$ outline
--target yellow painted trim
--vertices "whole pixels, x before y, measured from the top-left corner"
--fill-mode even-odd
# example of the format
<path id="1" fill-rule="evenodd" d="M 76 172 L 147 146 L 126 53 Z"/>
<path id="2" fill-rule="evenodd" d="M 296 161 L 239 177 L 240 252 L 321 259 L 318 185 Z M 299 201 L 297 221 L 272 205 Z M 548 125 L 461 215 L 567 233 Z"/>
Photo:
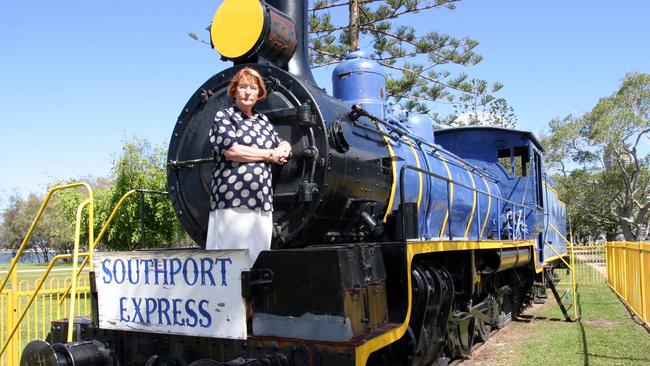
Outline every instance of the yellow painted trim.
<path id="1" fill-rule="evenodd" d="M 355 366 L 366 366 L 367 360 L 371 353 L 399 340 L 405 333 L 410 320 L 412 301 L 411 286 L 412 288 L 411 270 L 411 266 L 413 259 L 416 255 L 435 252 L 465 250 L 497 249 L 534 246 L 534 241 L 444 241 L 440 242 L 410 242 L 406 244 L 407 248 L 406 254 L 407 266 L 407 292 L 408 304 L 406 317 L 401 325 L 389 331 L 369 340 L 355 348 Z"/>
<path id="2" fill-rule="evenodd" d="M 489 219 L 489 217 L 491 210 L 491 191 L 488 183 L 484 176 L 482 178 L 486 186 L 488 194 L 488 206 L 482 229 L 481 229 L 479 241 L 482 238 Z"/>
<path id="3" fill-rule="evenodd" d="M 450 182 L 449 185 L 450 193 L 449 191 L 451 205 L 450 206 L 447 210 L 442 224 L 439 232 L 439 236 L 442 237 L 445 230 L 446 226 L 450 213 L 450 208 L 453 208 L 454 184 Z M 448 175 L 448 180 L 453 181 L 452 175 L 447 163 L 437 152 L 438 151 L 433 151 L 436 156 L 438 157 L 445 167 Z"/>
<path id="4" fill-rule="evenodd" d="M 560 204 L 566 206 L 566 203 L 562 201 L 559 197 L 559 194 L 557 190 L 556 190 L 546 182 L 544 182 L 544 184 L 547 188 L 549 190 L 555 194 L 557 199 Z"/>
<path id="5" fill-rule="evenodd" d="M 219 7 L 214 15 L 210 29 L 211 39 L 216 51 L 223 56 L 229 58 L 235 58 L 243 56 L 255 47 L 262 34 L 264 23 L 264 11 L 262 4 L 259 0 L 225 0 Z"/>
<path id="6" fill-rule="evenodd" d="M 473 204 L 471 212 L 469 217 L 464 235 L 464 237 L 468 237 L 468 235 L 475 211 L 476 207 L 477 199 L 476 184 L 474 180 L 472 172 L 468 170 L 466 170 L 469 176 L 472 183 L 473 189 L 474 187 L 473 194 Z M 480 241 L 480 238 L 476 238 L 479 239 Z"/>
<path id="7" fill-rule="evenodd" d="M 388 216 L 392 210 L 392 207 L 394 203 L 397 181 L 397 163 L 395 157 L 395 155 L 390 142 L 386 136 L 383 136 L 388 150 L 391 161 L 392 171 L 392 182 L 390 194 L 387 208 L 384 216 L 383 221 L 386 222 Z"/>
<path id="8" fill-rule="evenodd" d="M 418 155 L 412 144 L 407 137 L 404 137 L 404 139 L 407 144 L 412 152 L 415 159 L 417 168 L 421 169 L 421 167 Z M 419 190 L 417 204 L 418 210 L 420 207 L 422 198 L 423 186 L 423 177 L 422 173 L 418 172 L 419 180 Z"/>

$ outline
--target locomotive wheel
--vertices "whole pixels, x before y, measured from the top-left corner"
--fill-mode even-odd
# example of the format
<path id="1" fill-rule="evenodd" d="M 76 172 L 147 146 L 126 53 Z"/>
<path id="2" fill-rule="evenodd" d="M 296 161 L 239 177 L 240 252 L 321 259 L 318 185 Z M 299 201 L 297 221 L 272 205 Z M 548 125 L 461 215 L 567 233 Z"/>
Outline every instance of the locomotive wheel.
<path id="1" fill-rule="evenodd" d="M 463 321 L 458 324 L 458 338 L 460 347 L 459 349 L 461 357 L 466 357 L 470 355 L 472 347 L 474 343 L 474 328 L 476 323 L 474 317 L 472 317 Z"/>
<path id="2" fill-rule="evenodd" d="M 476 326 L 477 334 L 480 340 L 483 342 L 487 341 L 490 338 L 492 327 L 490 324 L 482 320 L 478 319 L 476 319 Z"/>

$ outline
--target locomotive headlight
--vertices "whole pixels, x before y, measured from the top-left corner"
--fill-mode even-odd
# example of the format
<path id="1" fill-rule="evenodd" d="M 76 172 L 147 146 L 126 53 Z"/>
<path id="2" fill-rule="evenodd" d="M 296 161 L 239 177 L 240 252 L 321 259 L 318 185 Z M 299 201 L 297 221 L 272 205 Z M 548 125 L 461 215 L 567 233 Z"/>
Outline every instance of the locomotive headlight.
<path id="1" fill-rule="evenodd" d="M 255 47 L 262 34 L 264 23 L 264 10 L 262 4 L 259 0 L 225 0 L 222 5 L 218 8 L 213 18 L 210 32 L 213 45 L 216 50 L 225 58 L 234 59 L 244 56 Z"/>
<path id="2" fill-rule="evenodd" d="M 237 62 L 257 62 L 257 56 L 261 57 L 280 67 L 285 66 L 294 53 L 296 46 L 296 31 L 294 23 L 288 16 L 261 0 L 225 0 L 215 13 L 210 30 L 212 45 L 223 58 L 229 60 Z"/>

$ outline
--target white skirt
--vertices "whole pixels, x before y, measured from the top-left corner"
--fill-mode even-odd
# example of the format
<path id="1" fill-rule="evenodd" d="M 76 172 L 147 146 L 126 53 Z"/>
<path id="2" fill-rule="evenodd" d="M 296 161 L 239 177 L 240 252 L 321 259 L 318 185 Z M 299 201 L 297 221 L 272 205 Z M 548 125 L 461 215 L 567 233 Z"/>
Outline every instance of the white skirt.
<path id="1" fill-rule="evenodd" d="M 206 244 L 206 249 L 248 249 L 249 253 L 251 267 L 262 250 L 269 250 L 271 245 L 273 221 L 271 212 L 256 211 L 241 207 L 236 208 L 218 209 L 210 211 Z"/>

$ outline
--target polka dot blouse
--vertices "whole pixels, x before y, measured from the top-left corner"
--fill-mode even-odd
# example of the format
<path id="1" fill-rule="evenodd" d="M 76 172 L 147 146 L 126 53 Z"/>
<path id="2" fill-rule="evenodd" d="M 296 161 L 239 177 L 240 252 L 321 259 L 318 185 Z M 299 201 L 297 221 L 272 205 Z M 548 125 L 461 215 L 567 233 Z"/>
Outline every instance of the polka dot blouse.
<path id="1" fill-rule="evenodd" d="M 209 139 L 212 144 L 216 163 L 211 188 L 211 210 L 240 207 L 247 208 L 253 210 L 272 211 L 271 163 L 264 162 L 240 163 L 225 158 L 224 152 L 237 143 L 262 149 L 271 149 L 277 147 L 282 140 L 279 137 L 265 115 L 254 112 L 253 117 L 247 117 L 236 105 L 216 112 L 214 123 L 209 133 Z"/>

